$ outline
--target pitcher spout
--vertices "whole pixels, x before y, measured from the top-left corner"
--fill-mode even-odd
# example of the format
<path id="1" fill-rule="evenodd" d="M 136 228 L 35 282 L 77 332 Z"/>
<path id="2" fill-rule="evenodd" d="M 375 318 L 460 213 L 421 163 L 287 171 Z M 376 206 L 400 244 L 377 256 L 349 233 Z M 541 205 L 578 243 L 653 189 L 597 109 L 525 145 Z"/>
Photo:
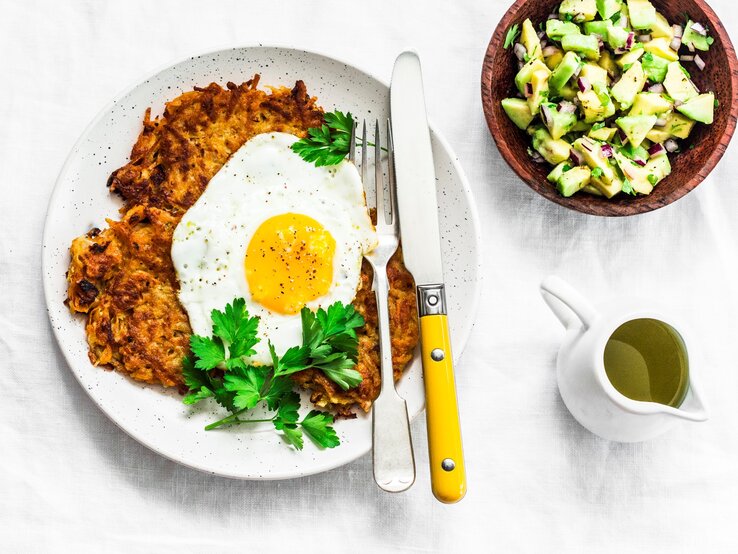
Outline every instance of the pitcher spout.
<path id="1" fill-rule="evenodd" d="M 683 403 L 677 408 L 670 413 L 676 417 L 685 420 L 697 422 L 701 422 L 705 421 L 709 418 L 709 414 L 703 399 L 692 379 L 688 393 Z"/>

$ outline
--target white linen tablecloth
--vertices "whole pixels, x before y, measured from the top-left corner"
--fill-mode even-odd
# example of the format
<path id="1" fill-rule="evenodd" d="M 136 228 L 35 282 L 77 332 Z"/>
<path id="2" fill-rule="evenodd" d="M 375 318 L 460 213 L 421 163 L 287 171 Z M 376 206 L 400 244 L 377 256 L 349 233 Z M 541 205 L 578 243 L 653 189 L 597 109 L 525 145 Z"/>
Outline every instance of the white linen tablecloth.
<path id="1" fill-rule="evenodd" d="M 529 190 L 504 163 L 491 140 L 482 115 L 479 85 L 482 58 L 490 35 L 509 2 L 505 0 L 339 2 L 331 1 L 253 3 L 244 1 L 0 1 L 0 227 L 0 552 L 201 552 L 205 551 L 448 552 L 738 552 L 738 377 L 737 362 L 738 165 L 736 140 L 712 176 L 691 195 L 657 212 L 625 219 L 590 218 L 554 205 Z M 457 152 L 476 195 L 483 235 L 484 286 L 476 327 L 457 370 L 470 492 L 460 504 L 446 507 L 432 499 L 428 477 L 424 418 L 412 425 L 419 471 L 416 485 L 404 495 L 383 494 L 372 482 L 370 456 L 323 475 L 282 482 L 242 482 L 210 476 L 165 460 L 125 435 L 97 409 L 71 375 L 54 341 L 45 311 L 40 268 L 41 236 L 47 203 L 62 162 L 85 125 L 114 94 L 147 72 L 192 53 L 256 42 L 294 45 L 333 54 L 388 79 L 396 53 L 412 45 L 423 59 L 429 114 Z M 705 424 L 682 424 L 664 437 L 642 444 L 613 444 L 589 434 L 568 414 L 556 390 L 554 361 L 563 332 L 538 295 L 538 282 L 548 273 L 559 273 L 596 301 L 627 293 L 656 299 L 692 323 L 705 362 L 700 372 L 713 417 Z M 711 1 L 731 33 L 738 28 L 738 9 L 732 0 Z"/>

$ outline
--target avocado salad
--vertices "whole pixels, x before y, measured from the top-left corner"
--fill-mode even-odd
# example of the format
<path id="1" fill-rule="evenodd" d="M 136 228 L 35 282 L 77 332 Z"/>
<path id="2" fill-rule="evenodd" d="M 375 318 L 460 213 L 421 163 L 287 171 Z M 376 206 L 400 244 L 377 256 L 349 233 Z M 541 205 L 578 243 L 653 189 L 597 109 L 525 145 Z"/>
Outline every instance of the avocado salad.
<path id="1" fill-rule="evenodd" d="M 711 124 L 717 101 L 713 92 L 699 90 L 691 79 L 690 71 L 706 69 L 698 51 L 707 51 L 713 42 L 705 26 L 687 18 L 684 26 L 672 24 L 647 0 L 563 0 L 558 10 L 536 29 L 529 19 L 508 29 L 504 47 L 511 47 L 520 65 L 514 80 L 518 95 L 501 101 L 503 109 L 515 125 L 530 134 L 532 147 L 527 150 L 533 161 L 554 166 L 548 177 L 562 196 L 569 197 L 580 191 L 610 199 L 621 192 L 629 195 L 650 194 L 654 187 L 672 171 L 667 153 L 679 153 L 678 139 L 687 139 L 696 122 Z"/>

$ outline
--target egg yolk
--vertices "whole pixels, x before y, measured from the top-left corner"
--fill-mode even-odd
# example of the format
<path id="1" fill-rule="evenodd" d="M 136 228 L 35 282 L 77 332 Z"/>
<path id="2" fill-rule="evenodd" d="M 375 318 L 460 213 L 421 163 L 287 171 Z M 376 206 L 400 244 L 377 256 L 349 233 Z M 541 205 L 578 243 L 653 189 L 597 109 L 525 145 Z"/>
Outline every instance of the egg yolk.
<path id="1" fill-rule="evenodd" d="M 271 311 L 284 314 L 296 314 L 309 302 L 327 294 L 333 279 L 333 262 L 336 244 L 330 233 L 317 221 L 303 214 L 285 213 L 273 217 L 263 222 L 255 232 L 247 248 L 245 260 L 246 279 L 253 299 Z"/>

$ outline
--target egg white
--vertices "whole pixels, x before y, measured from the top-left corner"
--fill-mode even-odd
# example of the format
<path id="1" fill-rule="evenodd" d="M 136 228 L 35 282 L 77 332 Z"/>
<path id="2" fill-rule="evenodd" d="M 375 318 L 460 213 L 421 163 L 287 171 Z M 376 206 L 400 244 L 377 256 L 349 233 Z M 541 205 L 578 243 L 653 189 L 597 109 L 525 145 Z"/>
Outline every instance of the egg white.
<path id="1" fill-rule="evenodd" d="M 246 277 L 245 258 L 247 246 L 258 227 L 269 218 L 286 212 L 304 214 L 318 221 L 334 238 L 336 245 L 333 263 L 333 277 L 328 293 L 307 304 L 310 309 L 324 308 L 337 301 L 349 303 L 354 299 L 359 283 L 363 255 L 376 247 L 376 234 L 367 210 L 362 184 L 356 167 L 347 160 L 330 167 L 317 167 L 304 161 L 289 148 L 298 138 L 285 133 L 266 133 L 255 136 L 241 147 L 210 181 L 204 193 L 184 215 L 173 234 L 171 255 L 179 283 L 179 300 L 187 312 L 194 334 L 209 336 L 212 332 L 211 310 L 221 310 L 236 297 L 243 297 L 250 314 L 260 317 L 258 342 L 252 362 L 267 364 L 271 362 L 266 340 L 273 342 L 278 353 L 301 343 L 301 320 L 299 314 L 289 315 L 272 312 L 252 299 Z"/>

